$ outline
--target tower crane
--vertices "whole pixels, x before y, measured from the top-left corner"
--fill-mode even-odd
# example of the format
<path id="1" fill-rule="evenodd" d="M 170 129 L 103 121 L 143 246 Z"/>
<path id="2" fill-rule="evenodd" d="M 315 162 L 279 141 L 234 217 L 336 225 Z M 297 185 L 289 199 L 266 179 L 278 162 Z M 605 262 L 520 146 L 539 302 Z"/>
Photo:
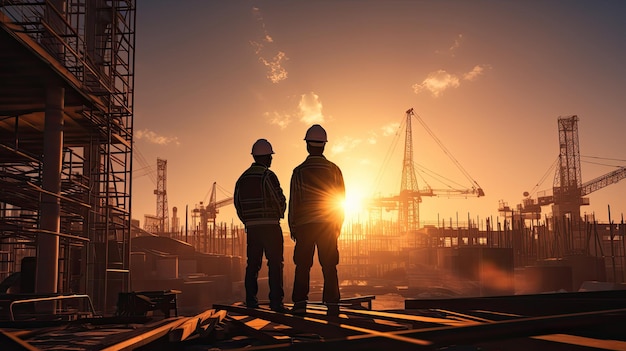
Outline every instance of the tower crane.
<path id="1" fill-rule="evenodd" d="M 419 203 L 422 202 L 422 197 L 443 196 L 473 196 L 480 197 L 485 195 L 484 191 L 478 184 L 452 155 L 438 138 L 434 134 L 417 114 L 415 114 L 414 109 L 410 108 L 406 113 L 406 120 L 405 139 L 401 186 L 399 195 L 390 197 L 379 197 L 372 200 L 370 204 L 375 207 L 391 209 L 398 209 L 398 221 L 401 227 L 401 231 L 409 233 L 415 233 L 420 226 Z M 417 179 L 414 166 L 413 157 L 412 129 L 411 122 L 413 117 L 420 123 L 439 146 L 471 183 L 472 187 L 460 189 L 450 187 L 447 189 L 434 189 L 428 185 L 420 189 L 417 183 Z"/>
<path id="2" fill-rule="evenodd" d="M 169 215 L 167 197 L 167 160 L 157 158 L 157 189 L 154 190 L 154 193 L 157 197 L 157 207 L 156 216 L 158 219 L 159 223 L 157 231 L 159 233 L 169 232 Z"/>
<path id="3" fill-rule="evenodd" d="M 580 158 L 578 134 L 578 115 L 571 116 L 558 118 L 560 151 L 559 156 L 559 166 L 556 171 L 551 195 L 547 192 L 541 192 L 547 194 L 532 199 L 528 193 L 524 193 L 526 197 L 518 207 L 521 213 L 540 214 L 542 206 L 552 205 L 552 212 L 554 217 L 559 217 L 567 215 L 580 217 L 580 206 L 591 204 L 585 196 L 591 193 L 618 182 L 626 177 L 626 167 L 620 167 L 610 172 L 583 183 L 581 175 Z"/>
<path id="4" fill-rule="evenodd" d="M 157 158 L 157 177 L 156 182 L 149 171 L 146 174 L 150 175 L 152 180 L 156 183 L 156 188 L 153 193 L 156 195 L 156 215 L 144 214 L 144 230 L 156 234 L 163 234 L 169 231 L 169 217 L 167 195 L 167 160 Z M 138 161 L 142 163 L 143 169 L 148 170 L 151 168 L 137 150 L 135 155 L 139 156 Z"/>
<path id="5" fill-rule="evenodd" d="M 211 220 L 213 224 L 213 230 L 215 230 L 216 218 L 217 213 L 219 213 L 219 208 L 220 208 L 233 203 L 233 197 L 230 197 L 217 201 L 216 189 L 217 185 L 215 181 L 212 186 L 210 196 L 209 203 L 205 206 L 202 201 L 197 207 L 191 211 L 194 216 L 199 216 L 202 230 L 203 233 L 208 233 L 208 224 Z"/>

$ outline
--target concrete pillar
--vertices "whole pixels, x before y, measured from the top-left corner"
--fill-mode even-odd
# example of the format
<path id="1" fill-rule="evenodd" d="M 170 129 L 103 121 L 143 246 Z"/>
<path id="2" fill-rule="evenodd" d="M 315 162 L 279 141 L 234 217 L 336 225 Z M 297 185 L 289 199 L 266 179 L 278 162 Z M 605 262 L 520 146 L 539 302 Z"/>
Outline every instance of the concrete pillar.
<path id="1" fill-rule="evenodd" d="M 60 229 L 60 198 L 54 194 L 60 194 L 61 188 L 62 155 L 63 143 L 63 130 L 64 88 L 53 85 L 47 87 L 46 96 L 44 139 L 43 164 L 42 182 L 43 189 L 52 194 L 45 193 L 41 196 L 40 225 L 42 230 L 59 233 Z M 58 284 L 59 236 L 50 234 L 40 234 L 37 239 L 37 255 L 35 292 L 41 294 L 56 293 Z"/>

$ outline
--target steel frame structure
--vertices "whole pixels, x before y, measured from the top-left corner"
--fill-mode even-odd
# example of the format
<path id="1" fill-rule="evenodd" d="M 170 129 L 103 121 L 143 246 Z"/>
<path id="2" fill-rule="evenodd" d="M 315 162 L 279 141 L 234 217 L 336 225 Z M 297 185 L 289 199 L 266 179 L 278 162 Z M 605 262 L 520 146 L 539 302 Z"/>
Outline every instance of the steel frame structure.
<path id="1" fill-rule="evenodd" d="M 0 2 L 0 251 L 6 252 L 8 271 L 15 272 L 22 270 L 22 279 L 27 279 L 20 261 L 26 257 L 35 257 L 38 261 L 45 250 L 40 244 L 45 236 L 58 238 L 58 246 L 48 248 L 58 251 L 58 274 L 55 281 L 56 293 L 88 293 L 93 299 L 95 307 L 101 313 L 109 312 L 119 291 L 126 291 L 129 287 L 132 149 L 133 136 L 135 21 L 135 0 L 14 0 Z M 61 154 L 58 191 L 50 191 L 46 186 L 45 168 L 51 166 L 43 157 L 56 146 Z M 47 197 L 52 199 L 57 209 L 58 230 L 49 230 L 41 223 L 51 220 L 45 218 L 42 202 Z M 52 132 L 49 122 L 51 104 L 60 105 L 62 119 Z M 57 146 L 50 142 L 50 134 L 61 139 Z M 52 102 L 50 91 L 60 93 L 60 98 Z M 8 272 L 0 272 L 0 278 L 5 278 Z"/>
<path id="2" fill-rule="evenodd" d="M 553 190 L 554 199 L 553 214 L 558 217 L 565 214 L 569 214 L 573 217 L 578 218 L 580 213 L 580 207 L 582 203 L 582 193 L 581 195 L 582 182 L 578 133 L 578 116 L 558 117 L 559 133 L 559 167 L 555 175 Z"/>

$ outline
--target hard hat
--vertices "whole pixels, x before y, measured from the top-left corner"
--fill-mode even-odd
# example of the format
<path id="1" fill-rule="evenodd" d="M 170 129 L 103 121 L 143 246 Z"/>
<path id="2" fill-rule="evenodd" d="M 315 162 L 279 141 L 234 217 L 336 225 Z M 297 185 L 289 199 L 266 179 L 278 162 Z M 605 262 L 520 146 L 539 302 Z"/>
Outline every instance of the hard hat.
<path id="1" fill-rule="evenodd" d="M 323 146 L 327 141 L 327 134 L 323 127 L 319 124 L 315 124 L 308 129 L 305 136 L 304 140 L 305 140 L 312 145 L 317 146 Z"/>
<path id="2" fill-rule="evenodd" d="M 253 156 L 257 156 L 274 154 L 271 144 L 265 139 L 259 139 L 253 144 L 252 148 L 252 152 L 251 152 Z"/>

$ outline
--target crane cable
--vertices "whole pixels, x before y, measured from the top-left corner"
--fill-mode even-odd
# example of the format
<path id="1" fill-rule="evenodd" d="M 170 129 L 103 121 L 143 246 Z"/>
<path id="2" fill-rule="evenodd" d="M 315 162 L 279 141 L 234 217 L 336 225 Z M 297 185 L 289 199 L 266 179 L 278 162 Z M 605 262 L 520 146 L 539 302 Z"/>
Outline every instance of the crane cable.
<path id="1" fill-rule="evenodd" d="M 143 174 L 133 176 L 136 178 L 147 175 L 150 179 L 153 185 L 157 186 L 157 181 L 155 176 L 156 170 L 153 165 L 150 165 L 145 158 L 138 148 L 136 143 L 133 141 L 133 158 L 139 162 L 141 167 L 132 171 L 134 172 L 143 171 Z"/>
<path id="2" fill-rule="evenodd" d="M 400 134 L 402 130 L 405 123 L 405 118 L 403 117 L 402 121 L 398 126 L 395 132 L 394 137 L 392 140 L 391 145 L 386 154 L 383 160 L 382 166 L 380 167 L 377 175 L 373 182 L 372 186 L 369 188 L 373 189 L 373 193 L 376 193 L 380 188 L 380 184 L 382 181 L 382 176 L 384 171 L 387 170 L 387 167 L 391 159 L 391 157 L 394 153 L 400 139 Z"/>
<path id="3" fill-rule="evenodd" d="M 228 192 L 228 190 L 218 184 L 216 183 L 218 182 L 214 182 L 214 185 L 216 190 L 220 190 L 224 195 L 227 195 L 227 198 L 232 198 L 233 196 L 233 194 Z M 206 200 L 210 193 L 212 193 L 213 189 L 213 187 L 209 190 L 208 190 L 203 199 L 203 203 L 206 203 Z M 217 194 L 214 195 L 217 196 Z M 220 200 L 218 201 L 223 201 L 221 200 Z"/>
<path id="4" fill-rule="evenodd" d="M 418 114 L 411 111 L 411 115 L 415 117 L 416 119 L 428 133 L 439 146 L 441 149 L 465 176 L 469 181 L 479 189 L 481 188 L 477 182 L 475 181 L 450 152 L 436 136 L 432 131 L 425 123 Z"/>
<path id="5" fill-rule="evenodd" d="M 391 155 L 393 155 L 400 139 L 401 133 L 406 126 L 406 117 L 403 117 L 398 127 L 395 132 L 391 145 L 385 157 L 371 188 L 377 190 L 382 180 L 382 175 L 391 159 Z M 456 190 L 450 183 L 455 184 L 460 187 L 464 186 L 455 181 L 445 177 L 417 163 L 412 160 L 413 164 L 417 171 L 418 175 L 429 189 L 430 186 L 423 175 L 426 174 L 434 178 L 439 179 L 440 182 L 451 190 Z M 442 143 L 421 119 L 420 117 L 413 112 L 410 112 L 426 130 L 444 152 L 454 163 L 467 179 L 478 188 L 481 188 L 478 184 L 460 164 L 445 147 Z M 444 182 L 445 179 L 449 183 Z"/>
<path id="6" fill-rule="evenodd" d="M 609 158 L 605 158 L 593 156 L 582 156 L 580 157 L 596 159 L 600 160 L 613 161 L 626 162 L 626 160 L 620 159 Z M 588 161 L 582 161 L 582 162 L 604 166 L 617 167 L 624 167 L 622 166 L 618 166 L 610 164 L 596 162 Z"/>
<path id="7" fill-rule="evenodd" d="M 544 174 L 539 181 L 531 190 L 529 193 L 528 198 L 532 197 L 538 190 L 539 186 L 545 181 L 549 174 L 551 174 L 557 166 L 559 162 L 560 157 L 558 155 L 555 160 L 552 164 Z"/>
<path id="8" fill-rule="evenodd" d="M 433 178 L 437 180 L 442 184 L 451 190 L 459 190 L 450 184 L 454 184 L 459 187 L 463 187 L 463 185 L 434 171 L 429 169 L 418 163 L 413 163 L 425 184 L 427 184 L 430 189 L 430 185 L 426 181 L 422 174 L 426 174 Z"/>

